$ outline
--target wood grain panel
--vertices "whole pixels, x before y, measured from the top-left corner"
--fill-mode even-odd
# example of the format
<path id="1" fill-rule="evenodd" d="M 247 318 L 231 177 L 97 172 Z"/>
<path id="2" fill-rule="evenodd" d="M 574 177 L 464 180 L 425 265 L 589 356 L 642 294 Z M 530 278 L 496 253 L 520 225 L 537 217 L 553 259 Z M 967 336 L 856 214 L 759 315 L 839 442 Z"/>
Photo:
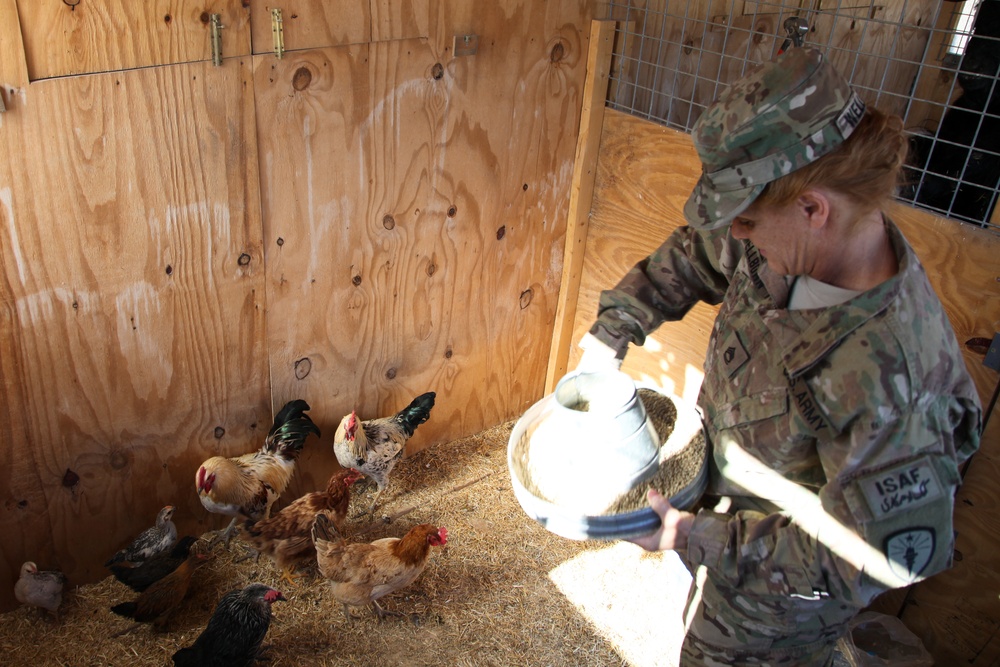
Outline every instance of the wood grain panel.
<path id="1" fill-rule="evenodd" d="M 18 88 L 25 86 L 28 82 L 27 67 L 21 33 L 16 0 L 0 0 L 0 26 L 5 26 L 0 41 L 0 86 L 12 86 Z M 0 91 L 7 98 L 7 91 Z M 5 106 L 9 100 L 3 99 Z"/>
<path id="2" fill-rule="evenodd" d="M 589 2 L 481 4 L 473 24 L 457 27 L 444 12 L 424 40 L 404 40 L 293 52 L 280 61 L 266 55 L 254 58 L 268 274 L 269 344 L 275 397 L 302 395 L 315 407 L 324 428 L 325 449 L 310 452 L 293 492 L 316 489 L 335 466 L 328 446 L 340 417 L 356 407 L 363 416 L 383 416 L 402 408 L 414 395 L 430 389 L 439 392 L 433 415 L 410 442 L 410 451 L 473 433 L 517 415 L 541 396 L 561 274 L 563 243 L 584 76 Z M 481 36 L 478 55 L 452 59 L 441 48 L 455 32 L 469 30 Z"/>
<path id="3" fill-rule="evenodd" d="M 611 287 L 634 263 L 650 253 L 683 220 L 682 207 L 701 169 L 688 135 L 612 110 L 606 111 L 591 220 L 574 337 L 577 342 L 592 323 L 600 290 Z M 962 664 L 993 665 L 1000 656 L 1000 598 L 1000 523 L 995 484 L 998 473 L 996 458 L 1000 452 L 1000 415 L 993 414 L 979 454 L 973 458 L 956 502 L 957 553 L 955 567 L 913 587 L 901 618 L 919 635 L 941 665 Z M 899 203 L 890 212 L 920 258 L 962 344 L 974 337 L 990 338 L 1000 325 L 1000 237 L 976 227 L 939 217 Z M 701 380 L 701 366 L 716 309 L 701 305 L 680 322 L 664 324 L 641 349 L 631 349 L 623 367 L 634 377 L 655 382 L 680 395 L 694 399 Z M 982 354 L 967 348 L 962 353 L 985 407 L 998 382 L 997 373 L 982 366 Z M 570 354 L 570 368 L 580 359 L 575 345 Z M 900 597 L 880 602 L 899 607 Z"/>
<path id="4" fill-rule="evenodd" d="M 212 60 L 209 18 L 211 14 L 221 14 L 224 58 L 244 56 L 250 53 L 249 13 L 240 0 L 103 0 L 88 0 L 81 2 L 18 0 L 28 71 L 31 80 L 70 75 L 114 71 L 160 65 Z"/>
<path id="5" fill-rule="evenodd" d="M 177 505 L 176 520 L 183 531 L 200 531 L 219 522 L 207 517 L 194 492 L 193 477 L 199 463 L 214 453 L 236 454 L 257 447 L 270 422 L 263 300 L 263 269 L 253 105 L 249 67 L 232 60 L 222 67 L 200 64 L 34 82 L 25 93 L 26 105 L 3 116 L 0 127 L 0 364 L 0 435 L 7 444 L 0 449 L 0 560 L 0 607 L 11 605 L 9 581 L 26 558 L 65 571 L 74 585 L 104 577 L 103 560 L 152 521 L 162 504 Z"/>
<path id="6" fill-rule="evenodd" d="M 291 51 L 357 44 L 378 41 L 427 37 L 438 11 L 444 9 L 447 3 L 442 0 L 414 0 L 403 2 L 399 0 L 294 0 L 281 3 L 284 44 L 286 50 Z M 272 21 L 271 12 L 273 2 L 262 0 L 250 0 L 250 9 L 254 54 L 273 53 Z"/>

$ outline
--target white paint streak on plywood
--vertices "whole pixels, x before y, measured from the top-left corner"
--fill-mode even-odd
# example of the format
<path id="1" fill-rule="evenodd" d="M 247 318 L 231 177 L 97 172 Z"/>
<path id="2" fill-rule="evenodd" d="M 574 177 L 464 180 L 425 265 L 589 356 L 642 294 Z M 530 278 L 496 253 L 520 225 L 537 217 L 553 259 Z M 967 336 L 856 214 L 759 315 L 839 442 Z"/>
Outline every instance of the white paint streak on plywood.
<path id="1" fill-rule="evenodd" d="M 148 282 L 142 281 L 133 284 L 117 295 L 115 307 L 118 342 L 129 370 L 129 377 L 136 395 L 148 400 L 157 387 L 168 386 L 172 372 L 172 365 L 169 354 L 170 326 L 164 326 L 162 308 L 156 288 Z"/>

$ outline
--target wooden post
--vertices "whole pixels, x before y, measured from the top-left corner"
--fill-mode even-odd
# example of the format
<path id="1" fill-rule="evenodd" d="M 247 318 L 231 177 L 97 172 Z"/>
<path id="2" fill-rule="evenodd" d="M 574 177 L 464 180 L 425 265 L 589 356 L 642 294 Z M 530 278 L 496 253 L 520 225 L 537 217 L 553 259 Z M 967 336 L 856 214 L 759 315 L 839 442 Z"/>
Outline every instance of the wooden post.
<path id="1" fill-rule="evenodd" d="M 15 0 L 0 0 L 0 59 L 0 85 L 23 88 L 28 85 L 29 79 L 17 5 Z"/>
<path id="2" fill-rule="evenodd" d="M 587 241 L 587 237 L 608 84 L 615 23 L 609 20 L 596 20 L 592 22 L 588 60 L 568 217 L 562 275 L 545 384 L 545 394 L 552 392 L 558 379 L 566 373 L 570 346 L 574 343 L 572 336 Z"/>

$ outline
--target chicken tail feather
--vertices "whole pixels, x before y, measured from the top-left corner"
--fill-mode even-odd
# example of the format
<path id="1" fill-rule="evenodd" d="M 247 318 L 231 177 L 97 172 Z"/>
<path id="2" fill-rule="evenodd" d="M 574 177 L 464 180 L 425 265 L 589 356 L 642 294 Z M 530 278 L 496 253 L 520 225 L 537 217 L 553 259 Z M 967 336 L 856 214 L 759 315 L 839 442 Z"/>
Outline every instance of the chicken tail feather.
<path id="1" fill-rule="evenodd" d="M 337 529 L 326 514 L 320 513 L 315 517 L 312 529 L 312 537 L 314 544 L 320 540 L 328 542 L 344 542 L 343 538 Z"/>
<path id="2" fill-rule="evenodd" d="M 427 392 L 417 397 L 405 408 L 396 415 L 396 420 L 402 425 L 406 432 L 407 437 L 411 436 L 418 426 L 429 419 L 431 409 L 435 406 L 436 392 Z"/>
<path id="3" fill-rule="evenodd" d="M 134 618 L 136 611 L 136 603 L 133 601 L 129 601 L 118 604 L 111 607 L 111 611 L 116 614 L 128 618 Z"/>
<path id="4" fill-rule="evenodd" d="M 287 403 L 276 416 L 273 424 L 265 441 L 264 449 L 288 460 L 296 460 L 308 436 L 313 433 L 320 437 L 320 430 L 306 413 L 310 408 L 307 402 L 301 399 L 296 399 Z"/>

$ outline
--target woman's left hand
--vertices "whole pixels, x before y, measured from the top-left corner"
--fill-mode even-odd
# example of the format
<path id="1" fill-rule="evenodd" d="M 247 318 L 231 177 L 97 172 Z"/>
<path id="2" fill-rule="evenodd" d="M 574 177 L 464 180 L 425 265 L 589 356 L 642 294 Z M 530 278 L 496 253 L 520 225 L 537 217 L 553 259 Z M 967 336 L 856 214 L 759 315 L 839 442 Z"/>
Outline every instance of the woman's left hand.
<path id="1" fill-rule="evenodd" d="M 670 504 L 669 500 L 652 488 L 646 494 L 651 507 L 661 517 L 661 527 L 653 534 L 627 540 L 640 546 L 648 551 L 658 551 L 686 549 L 691 528 L 695 518 L 695 514 L 678 510 Z"/>

